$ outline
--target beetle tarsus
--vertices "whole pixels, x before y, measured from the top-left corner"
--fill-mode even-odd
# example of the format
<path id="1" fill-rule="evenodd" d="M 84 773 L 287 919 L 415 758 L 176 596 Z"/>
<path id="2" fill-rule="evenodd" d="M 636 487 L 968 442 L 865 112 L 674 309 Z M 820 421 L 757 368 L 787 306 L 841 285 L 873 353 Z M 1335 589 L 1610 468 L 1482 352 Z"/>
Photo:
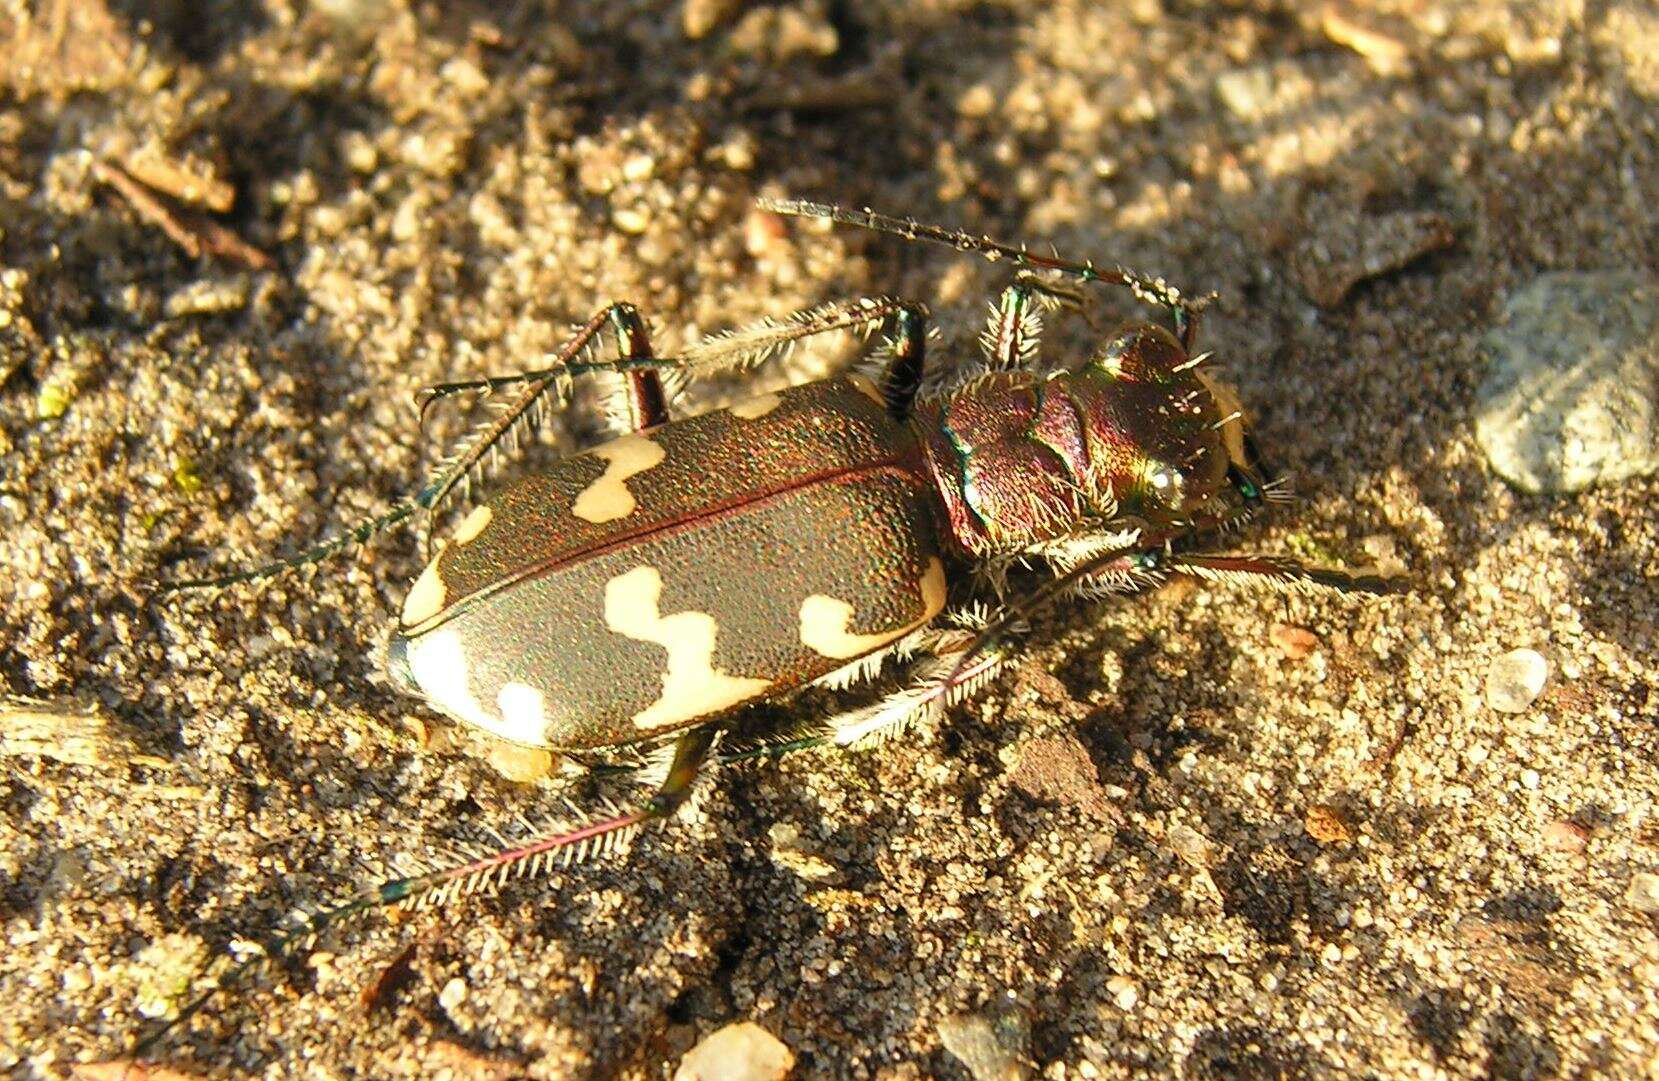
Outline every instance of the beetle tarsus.
<path id="1" fill-rule="evenodd" d="M 365 543 L 381 533 L 418 513 L 423 509 L 417 498 L 400 502 L 387 512 L 291 557 L 221 575 L 163 583 L 151 595 L 157 600 L 183 592 L 216 589 L 267 579 L 302 567 L 320 562 L 346 549 Z"/>

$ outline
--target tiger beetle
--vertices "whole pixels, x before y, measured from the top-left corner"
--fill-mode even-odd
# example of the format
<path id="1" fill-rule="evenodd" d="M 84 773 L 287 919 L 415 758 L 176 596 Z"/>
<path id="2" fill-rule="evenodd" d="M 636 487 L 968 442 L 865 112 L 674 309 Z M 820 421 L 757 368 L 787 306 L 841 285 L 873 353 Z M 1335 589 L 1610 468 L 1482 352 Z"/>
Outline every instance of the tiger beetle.
<path id="1" fill-rule="evenodd" d="M 895 736 L 987 683 L 1002 667 L 1030 615 L 1060 598 L 1135 592 L 1176 576 L 1366 593 L 1389 592 L 1388 580 L 1264 555 L 1205 553 L 1202 546 L 1286 493 L 1254 450 L 1235 396 L 1208 376 L 1193 349 L 1201 306 L 1157 278 L 1036 253 L 957 230 L 806 201 L 761 201 L 762 209 L 946 244 L 1011 264 L 1017 274 L 992 305 L 980 355 L 939 370 L 928 365 L 929 315 L 923 304 L 888 296 L 835 302 L 701 341 L 674 358 L 655 356 L 639 311 L 625 302 L 600 310 L 536 371 L 427 387 L 419 407 L 460 393 L 516 391 L 504 408 L 462 442 L 420 490 L 378 517 L 294 557 L 214 578 L 175 583 L 165 591 L 226 587 L 313 564 L 410 518 L 427 520 L 582 378 L 622 376 L 628 434 L 529 474 L 458 521 L 408 591 L 384 661 L 392 683 L 444 714 L 507 740 L 600 763 L 620 756 L 656 763 L 656 793 L 630 810 L 541 831 L 493 854 L 375 885 L 263 942 L 263 956 L 282 955 L 350 915 L 403 902 L 431 904 L 610 848 L 625 835 L 675 814 L 706 765 L 814 747 L 852 747 Z M 749 369 L 805 340 L 831 331 L 886 332 L 861 373 L 806 383 L 687 419 L 670 419 L 671 393 L 689 377 Z M 1044 369 L 1037 358 L 1043 314 L 1080 301 L 1064 280 L 1120 286 L 1169 313 L 1173 326 L 1127 325 L 1077 368 Z M 815 686 L 844 688 L 902 664 L 902 688 L 769 742 L 739 736 L 733 721 L 746 707 Z M 229 966 L 143 1049 L 261 959 Z M 1016 566 L 1038 570 L 1040 586 L 1014 588 Z M 607 335 L 616 356 L 599 359 Z"/>

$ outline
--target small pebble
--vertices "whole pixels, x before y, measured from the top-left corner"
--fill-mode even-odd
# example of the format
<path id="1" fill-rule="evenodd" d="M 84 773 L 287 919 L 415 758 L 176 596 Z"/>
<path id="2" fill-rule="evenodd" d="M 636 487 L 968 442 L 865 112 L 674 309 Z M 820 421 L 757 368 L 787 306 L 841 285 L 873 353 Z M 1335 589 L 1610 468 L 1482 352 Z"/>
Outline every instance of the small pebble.
<path id="1" fill-rule="evenodd" d="M 549 776 L 552 772 L 556 760 L 553 754 L 545 749 L 527 747 L 497 740 L 489 747 L 488 762 L 505 779 L 519 783 L 533 783 Z"/>
<path id="2" fill-rule="evenodd" d="M 1450 247 L 1456 238 L 1454 223 L 1434 210 L 1407 210 L 1373 215 L 1352 206 L 1329 201 L 1329 205 L 1317 204 L 1307 212 L 1320 226 L 1297 245 L 1290 262 L 1307 295 L 1320 306 L 1332 310 L 1340 305 L 1359 283 L 1400 270 L 1427 254 Z"/>
<path id="3" fill-rule="evenodd" d="M 1573 854 L 1582 852 L 1586 846 L 1589 838 L 1589 832 L 1583 827 L 1565 820 L 1555 820 L 1546 824 L 1541 835 L 1546 846 L 1552 849 Z"/>
<path id="4" fill-rule="evenodd" d="M 1138 1002 L 1138 987 L 1133 979 L 1118 974 L 1107 981 L 1107 988 L 1117 1006 L 1124 1011 L 1132 1010 Z"/>
<path id="5" fill-rule="evenodd" d="M 1659 874 L 1647 873 L 1639 873 L 1633 876 L 1626 898 L 1630 905 L 1639 911 L 1649 914 L 1659 914 Z"/>
<path id="6" fill-rule="evenodd" d="M 804 58 L 833 56 L 840 48 L 839 32 L 823 11 L 812 5 L 756 6 L 740 18 L 729 37 L 730 46 L 738 53 L 767 60 L 775 64 L 785 64 Z"/>
<path id="7" fill-rule="evenodd" d="M 938 1033 L 945 1049 L 962 1062 L 976 1081 L 1014 1081 L 1030 1076 L 1025 1062 L 1026 1046 L 1029 1039 L 1029 1026 L 1023 1016 L 1011 1010 L 993 1018 L 980 1013 L 951 1015 L 938 1022 Z"/>
<path id="8" fill-rule="evenodd" d="M 771 252 L 787 239 L 788 231 L 781 216 L 753 207 L 746 216 L 744 226 L 744 246 L 750 256 L 758 258 Z"/>
<path id="9" fill-rule="evenodd" d="M 775 863 L 809 882 L 828 885 L 840 882 L 844 878 L 841 869 L 816 852 L 803 839 L 798 828 L 789 823 L 779 822 L 770 826 L 771 857 Z"/>
<path id="10" fill-rule="evenodd" d="M 982 119 L 991 115 L 999 104 L 998 96 L 987 83 L 977 83 L 964 92 L 957 100 L 957 110 L 959 115 L 973 119 Z"/>
<path id="11" fill-rule="evenodd" d="M 739 0 L 686 0 L 682 12 L 682 31 L 688 39 L 697 40 L 706 36 L 723 23 L 729 20 L 741 7 Z"/>
<path id="12" fill-rule="evenodd" d="M 1177 824 L 1167 831 L 1165 840 L 1167 847 L 1192 868 L 1206 869 L 1212 866 L 1215 861 L 1214 848 L 1208 838 L 1188 826 Z"/>
<path id="13" fill-rule="evenodd" d="M 447 1012 L 457 1008 L 465 1001 L 468 991 L 468 986 L 463 979 L 458 977 L 448 980 L 441 990 L 438 1001 L 440 1006 Z"/>
<path id="14" fill-rule="evenodd" d="M 202 280 L 183 287 L 169 295 L 164 302 L 164 310 L 169 317 L 178 318 L 195 315 L 211 315 L 242 309 L 248 302 L 250 287 L 247 277 L 238 276 L 222 280 Z"/>
<path id="15" fill-rule="evenodd" d="M 639 235 L 644 233 L 649 226 L 650 218 L 645 212 L 633 208 L 623 207 L 615 210 L 612 215 L 613 223 L 621 232 L 632 235 Z"/>
<path id="16" fill-rule="evenodd" d="M 1286 658 L 1293 661 L 1305 659 L 1316 651 L 1319 645 L 1319 639 L 1313 632 L 1301 627 L 1275 623 L 1270 630 L 1270 639 Z"/>
<path id="17" fill-rule="evenodd" d="M 1350 844 L 1354 839 L 1354 832 L 1342 814 L 1335 808 L 1327 804 L 1312 804 L 1306 809 L 1303 826 L 1310 837 L 1322 844 Z"/>
<path id="18" fill-rule="evenodd" d="M 765 1029 L 752 1022 L 742 1022 L 727 1025 L 704 1038 L 682 1058 L 674 1075 L 674 1081 L 778 1081 L 789 1074 L 794 1064 L 794 1056 L 790 1049 Z"/>
<path id="19" fill-rule="evenodd" d="M 1271 68 L 1266 66 L 1258 66 L 1252 68 L 1228 71 L 1220 75 L 1215 82 L 1216 94 L 1226 109 L 1239 119 L 1247 121 L 1259 119 L 1266 109 L 1274 94 L 1274 74 Z"/>
<path id="20" fill-rule="evenodd" d="M 1525 648 L 1514 650 L 1495 659 L 1488 669 L 1485 685 L 1485 698 L 1489 707 L 1499 712 L 1514 714 L 1522 713 L 1537 699 L 1545 684 L 1548 673 L 1548 664 L 1538 652 Z"/>

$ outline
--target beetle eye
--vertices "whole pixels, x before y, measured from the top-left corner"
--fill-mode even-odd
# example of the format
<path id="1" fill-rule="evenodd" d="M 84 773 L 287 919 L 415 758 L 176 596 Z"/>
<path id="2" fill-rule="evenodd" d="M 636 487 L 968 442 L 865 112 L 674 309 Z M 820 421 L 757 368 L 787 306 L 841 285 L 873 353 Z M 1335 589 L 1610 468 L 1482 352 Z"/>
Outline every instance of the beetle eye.
<path id="1" fill-rule="evenodd" d="M 1185 479 L 1180 472 L 1166 464 L 1156 464 L 1148 471 L 1147 482 L 1153 494 L 1159 501 L 1168 506 L 1179 506 L 1184 498 Z"/>

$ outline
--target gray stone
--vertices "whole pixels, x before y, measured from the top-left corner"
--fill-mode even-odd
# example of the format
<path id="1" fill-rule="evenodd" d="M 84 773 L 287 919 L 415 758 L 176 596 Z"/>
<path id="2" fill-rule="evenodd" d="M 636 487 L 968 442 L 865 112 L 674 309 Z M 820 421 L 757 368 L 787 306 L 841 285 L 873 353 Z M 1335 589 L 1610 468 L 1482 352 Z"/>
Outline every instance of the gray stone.
<path id="1" fill-rule="evenodd" d="M 1503 324 L 1488 332 L 1484 344 L 1492 365 L 1478 392 L 1476 438 L 1496 472 L 1519 489 L 1530 492 L 1566 493 L 1659 470 L 1659 281 L 1640 271 L 1546 273 L 1509 298 Z"/>

